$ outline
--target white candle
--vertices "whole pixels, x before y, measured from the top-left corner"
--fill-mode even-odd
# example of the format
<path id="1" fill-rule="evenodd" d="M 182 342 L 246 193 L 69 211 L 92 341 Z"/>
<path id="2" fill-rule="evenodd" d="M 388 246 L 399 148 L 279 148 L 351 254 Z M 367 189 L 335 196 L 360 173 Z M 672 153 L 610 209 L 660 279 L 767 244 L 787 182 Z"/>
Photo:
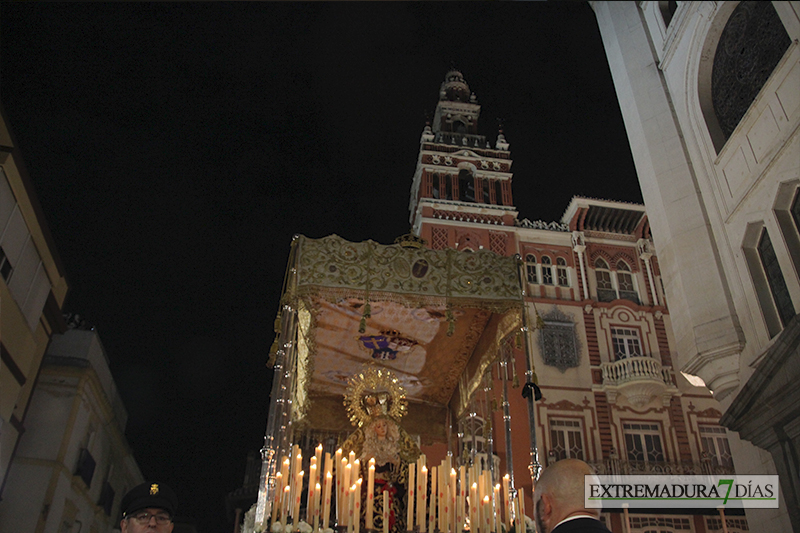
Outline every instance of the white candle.
<path id="1" fill-rule="evenodd" d="M 366 528 L 370 530 L 374 528 L 374 521 L 373 517 L 374 509 L 374 489 L 375 467 L 375 462 L 374 458 L 369 459 L 368 478 L 368 484 L 366 497 L 367 499 L 366 506 L 367 504 L 366 515 Z"/>
<path id="2" fill-rule="evenodd" d="M 445 527 L 445 522 L 448 511 L 445 499 L 446 489 L 446 465 L 443 461 L 438 468 L 437 486 L 438 490 L 437 506 L 438 512 L 438 528 L 440 532 L 448 531 Z"/>
<path id="3" fill-rule="evenodd" d="M 327 470 L 325 478 L 323 514 L 323 529 L 328 529 L 329 525 L 329 521 L 331 500 L 332 476 L 332 472 Z"/>
<path id="4" fill-rule="evenodd" d="M 353 533 L 353 510 L 354 508 L 353 501 L 355 486 L 351 487 L 347 487 L 345 491 L 345 495 L 348 502 L 347 521 L 347 529 L 348 533 Z"/>
<path id="5" fill-rule="evenodd" d="M 407 499 L 408 503 L 407 508 L 407 525 L 406 529 L 409 531 L 413 531 L 414 517 L 414 510 L 415 488 L 416 488 L 415 481 L 415 464 L 408 464 L 409 471 L 408 478 L 408 492 Z"/>
<path id="6" fill-rule="evenodd" d="M 335 493 L 336 503 L 336 518 L 337 524 L 342 525 L 342 518 L 341 489 L 341 483 L 343 474 L 342 453 L 342 449 L 340 448 L 336 450 L 335 455 L 334 467 L 336 470 L 336 489 Z"/>
<path id="7" fill-rule="evenodd" d="M 499 517 L 501 502 L 500 496 L 501 484 L 496 484 L 494 488 L 494 503 L 493 507 L 494 511 L 492 514 L 493 518 L 493 522 L 495 533 L 501 533 L 500 528 L 501 521 Z"/>
<path id="8" fill-rule="evenodd" d="M 486 494 L 483 499 L 483 512 L 484 518 L 482 531 L 485 533 L 490 533 L 492 529 L 491 526 L 491 520 L 490 497 Z"/>
<path id="9" fill-rule="evenodd" d="M 520 522 L 522 525 L 522 531 L 525 531 L 525 508 L 524 489 L 520 488 L 518 492 L 520 512 Z"/>
<path id="10" fill-rule="evenodd" d="M 362 478 L 359 478 L 354 487 L 354 517 L 355 533 L 360 533 L 361 513 L 361 496 Z"/>
<path id="11" fill-rule="evenodd" d="M 351 479 L 352 465 L 348 463 L 344 465 L 343 474 L 342 485 L 343 519 L 343 523 L 347 521 L 348 517 L 351 513 L 350 498 L 349 489 L 350 485 L 349 480 Z M 343 465 L 348 459 L 343 458 Z"/>
<path id="12" fill-rule="evenodd" d="M 450 509 L 451 511 L 448 520 L 449 531 L 450 529 L 454 532 L 458 531 L 456 518 L 457 496 L 457 492 L 458 488 L 457 483 L 457 473 L 455 468 L 451 468 L 450 479 Z"/>
<path id="13" fill-rule="evenodd" d="M 300 470 L 297 475 L 295 484 L 294 497 L 294 504 L 292 516 L 293 520 L 293 526 L 296 530 L 299 522 L 300 506 L 304 472 Z"/>
<path id="14" fill-rule="evenodd" d="M 470 523 L 471 525 L 470 530 L 479 531 L 479 512 L 477 512 L 478 500 L 478 486 L 477 482 L 473 482 L 470 488 L 469 503 L 469 509 Z"/>
<path id="15" fill-rule="evenodd" d="M 281 507 L 281 512 L 280 521 L 284 526 L 288 522 L 287 518 L 290 499 L 291 488 L 289 485 L 285 485 L 283 492 L 283 499 Z"/>
<path id="16" fill-rule="evenodd" d="M 418 485 L 418 504 L 417 508 L 418 518 L 417 522 L 421 532 L 425 530 L 427 490 L 427 468 L 423 463 Z"/>
<path id="17" fill-rule="evenodd" d="M 507 473 L 503 478 L 503 494 L 505 506 L 504 505 L 506 531 L 510 531 L 511 525 L 511 512 L 510 489 L 510 477 Z"/>
<path id="18" fill-rule="evenodd" d="M 275 487 L 272 510 L 271 517 L 272 524 L 273 522 L 274 524 L 278 517 L 278 513 L 280 505 L 281 498 L 283 490 L 282 483 L 282 475 L 279 471 L 275 477 Z"/>
<path id="19" fill-rule="evenodd" d="M 456 522 L 457 526 L 454 533 L 462 531 L 464 526 L 466 512 L 465 501 L 467 484 L 466 473 L 466 469 L 464 465 L 461 465 L 459 471 L 459 480 L 457 510 Z"/>
<path id="20" fill-rule="evenodd" d="M 323 447 L 321 443 L 320 442 L 315 450 L 316 463 L 320 469 L 319 472 L 321 475 L 322 469 L 321 471 L 322 465 L 322 457 Z"/>
<path id="21" fill-rule="evenodd" d="M 315 463 L 316 457 L 311 457 L 312 463 L 310 466 L 310 470 L 307 497 L 307 522 L 311 524 L 314 510 L 314 504 L 317 493 L 314 492 L 316 484 L 316 471 L 317 467 Z"/>
<path id="22" fill-rule="evenodd" d="M 319 483 L 315 483 L 315 488 L 316 494 L 314 504 L 314 515 L 313 532 L 315 532 L 319 529 L 320 515 L 320 510 L 321 504 L 317 501 L 317 497 L 320 495 L 321 487 Z"/>

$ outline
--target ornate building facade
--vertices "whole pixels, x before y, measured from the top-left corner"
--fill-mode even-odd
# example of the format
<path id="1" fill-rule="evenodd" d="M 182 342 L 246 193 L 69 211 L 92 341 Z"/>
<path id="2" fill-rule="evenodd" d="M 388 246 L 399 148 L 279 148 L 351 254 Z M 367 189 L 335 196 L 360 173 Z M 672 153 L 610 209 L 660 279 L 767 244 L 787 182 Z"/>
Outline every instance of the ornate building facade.
<path id="1" fill-rule="evenodd" d="M 751 525 L 761 531 L 800 531 L 800 394 L 795 384 L 800 375 L 800 339 L 797 312 L 800 307 L 800 136 L 800 2 L 645 2 L 593 2 L 649 216 L 660 255 L 665 290 L 672 309 L 676 345 L 675 367 L 704 380 L 722 406 L 737 472 L 744 474 L 780 474 L 782 499 L 780 510 L 747 510 Z"/>
<path id="2" fill-rule="evenodd" d="M 642 205 L 574 197 L 557 223 L 520 219 L 512 197 L 511 152 L 501 129 L 493 145 L 477 130 L 481 107 L 460 72 L 450 71 L 443 82 L 434 119 L 423 131 L 410 199 L 411 227 L 434 249 L 452 248 L 466 253 L 484 248 L 505 256 L 519 255 L 527 312 L 539 325 L 527 338 L 542 398 L 534 403 L 534 434 L 542 465 L 570 457 L 584 459 L 603 473 L 686 472 L 690 473 L 734 471 L 725 428 L 720 425 L 722 409 L 706 387 L 693 385 L 677 371 L 680 363 L 658 255 L 651 236 L 650 220 Z M 484 437 L 476 443 L 465 437 L 469 431 L 459 430 L 459 451 L 476 457 L 492 450 L 503 466 L 513 471 L 519 487 L 531 494 L 527 437 L 528 414 L 525 400 L 519 392 L 508 394 L 508 406 L 499 406 L 497 390 L 517 386 L 527 369 L 522 350 L 515 349 L 510 359 L 497 365 L 476 410 L 478 420 L 458 420 L 458 428 L 481 424 Z M 613 531 L 723 531 L 720 515 L 713 509 L 701 515 L 679 510 L 664 512 L 604 513 L 604 519 Z M 749 531 L 744 516 L 728 517 L 727 532 Z M 506 414 L 512 420 L 511 447 L 506 446 L 503 428 Z"/>

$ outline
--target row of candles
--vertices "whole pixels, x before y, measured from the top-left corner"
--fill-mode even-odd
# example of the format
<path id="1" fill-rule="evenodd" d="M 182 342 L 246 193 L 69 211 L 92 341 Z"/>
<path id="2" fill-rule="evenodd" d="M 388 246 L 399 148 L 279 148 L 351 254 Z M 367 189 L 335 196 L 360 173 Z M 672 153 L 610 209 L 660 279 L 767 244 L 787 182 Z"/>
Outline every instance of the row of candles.
<path id="1" fill-rule="evenodd" d="M 506 531 L 510 530 L 514 517 L 525 517 L 523 488 L 512 494 L 508 475 L 504 476 L 501 483 L 491 487 L 491 472 L 481 471 L 479 465 L 454 467 L 449 456 L 438 465 L 428 468 L 426 456 L 422 454 L 416 462 L 408 465 L 406 530 L 416 529 L 422 533 L 462 531 L 468 523 L 472 532 L 480 533 L 501 533 L 501 509 L 504 509 L 504 520 Z M 322 464 L 322 443 L 310 461 L 307 490 L 306 521 L 315 531 L 328 529 L 334 495 L 337 525 L 347 527 L 347 533 L 360 533 L 361 521 L 363 479 L 360 475 L 361 464 L 352 451 L 345 457 L 341 448 L 337 450 L 334 457 L 326 453 Z M 283 456 L 280 470 L 276 475 L 275 498 L 272 507 L 272 523 L 288 524 L 291 517 L 293 529 L 298 529 L 305 473 L 302 469 L 302 453 L 295 444 L 291 457 Z M 374 530 L 374 510 L 375 460 L 370 458 L 367 470 L 365 529 Z M 389 492 L 382 492 L 383 505 L 383 533 L 389 533 L 391 503 Z M 336 483 L 333 487 L 334 467 Z"/>

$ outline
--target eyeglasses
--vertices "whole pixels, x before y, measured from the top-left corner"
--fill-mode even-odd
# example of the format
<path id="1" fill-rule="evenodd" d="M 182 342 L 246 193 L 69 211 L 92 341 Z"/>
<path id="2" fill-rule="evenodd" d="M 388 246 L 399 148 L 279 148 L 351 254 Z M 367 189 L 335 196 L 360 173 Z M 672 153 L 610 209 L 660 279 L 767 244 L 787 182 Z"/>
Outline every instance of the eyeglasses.
<path id="1" fill-rule="evenodd" d="M 149 523 L 151 518 L 155 518 L 157 525 L 166 525 L 170 523 L 172 519 L 169 514 L 165 513 L 161 513 L 151 514 L 145 511 L 143 512 L 139 512 L 129 517 L 140 525 L 144 525 Z"/>

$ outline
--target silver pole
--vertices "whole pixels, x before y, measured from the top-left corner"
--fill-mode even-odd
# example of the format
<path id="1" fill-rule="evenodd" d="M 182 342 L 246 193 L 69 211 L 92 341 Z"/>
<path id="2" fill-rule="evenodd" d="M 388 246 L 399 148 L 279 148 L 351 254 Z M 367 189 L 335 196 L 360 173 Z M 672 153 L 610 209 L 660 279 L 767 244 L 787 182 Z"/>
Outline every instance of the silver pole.
<path id="1" fill-rule="evenodd" d="M 523 325 L 522 328 L 524 348 L 526 364 L 526 380 L 525 389 L 531 394 L 526 394 L 529 418 L 530 444 L 530 458 L 529 469 L 533 486 L 535 487 L 541 468 L 539 461 L 536 431 L 535 411 L 534 400 L 534 384 L 532 362 L 532 355 L 530 349 L 530 323 L 527 309 L 525 280 L 523 272 L 524 265 L 519 255 L 517 253 L 516 258 L 518 266 L 518 279 L 521 292 Z"/>
<path id="2" fill-rule="evenodd" d="M 290 305 L 284 304 L 280 314 L 281 323 L 279 337 L 283 344 L 276 354 L 276 359 L 273 369 L 273 379 L 270 396 L 270 405 L 263 446 L 261 450 L 262 468 L 260 477 L 255 522 L 263 526 L 270 514 L 275 495 L 277 464 L 281 449 L 285 449 L 287 427 L 286 420 L 291 403 L 288 393 L 287 381 L 291 378 L 291 364 L 293 364 L 293 343 L 297 323 L 295 311 Z M 289 269 L 284 280 L 283 295 L 295 290 L 297 282 L 297 272 L 295 264 L 298 239 L 296 235 L 293 240 L 289 258 Z M 280 424 L 279 429 L 275 428 Z"/>
<path id="3" fill-rule="evenodd" d="M 504 347 L 500 364 L 500 368 L 503 391 L 503 414 L 507 462 L 507 469 L 509 477 L 510 487 L 515 487 L 515 482 L 513 464 L 513 449 L 511 439 L 511 425 L 510 406 L 508 400 L 508 362 L 507 357 L 508 355 Z"/>

